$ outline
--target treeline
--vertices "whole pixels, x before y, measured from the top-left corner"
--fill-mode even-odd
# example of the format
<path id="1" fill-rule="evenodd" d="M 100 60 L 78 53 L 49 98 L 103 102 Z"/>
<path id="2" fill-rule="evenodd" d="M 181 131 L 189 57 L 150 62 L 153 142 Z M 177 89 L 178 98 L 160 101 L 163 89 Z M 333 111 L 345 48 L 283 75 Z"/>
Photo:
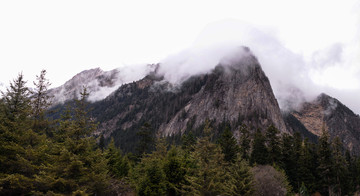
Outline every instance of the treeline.
<path id="1" fill-rule="evenodd" d="M 229 126 L 221 126 L 221 130 L 215 130 L 209 121 L 205 122 L 201 136 L 197 137 L 190 131 L 182 136 L 179 145 L 169 144 L 165 138 L 156 138 L 150 124 L 146 122 L 135 135 L 140 140 L 136 145 L 135 153 L 124 153 L 116 147 L 113 139 L 107 146 L 103 135 L 97 138 L 93 135 L 98 124 L 88 115 L 88 107 L 86 99 L 88 95 L 86 88 L 80 93 L 80 97 L 63 112 L 60 119 L 54 120 L 47 118 L 51 99 L 46 93 L 50 84 L 45 77 L 47 71 L 42 71 L 34 83 L 36 88 L 30 91 L 21 73 L 12 83 L 0 100 L 0 195 L 118 195 L 122 194 L 133 195 L 274 195 L 291 195 L 297 193 L 301 195 L 310 195 L 317 192 L 323 195 L 350 195 L 359 190 L 360 180 L 360 160 L 345 150 L 339 138 L 335 138 L 331 142 L 325 128 L 317 144 L 303 140 L 298 132 L 293 135 L 281 134 L 273 125 L 264 130 L 251 131 L 245 126 L 241 126 L 238 139 L 235 138 Z M 222 133 L 215 138 L 213 132 Z"/>

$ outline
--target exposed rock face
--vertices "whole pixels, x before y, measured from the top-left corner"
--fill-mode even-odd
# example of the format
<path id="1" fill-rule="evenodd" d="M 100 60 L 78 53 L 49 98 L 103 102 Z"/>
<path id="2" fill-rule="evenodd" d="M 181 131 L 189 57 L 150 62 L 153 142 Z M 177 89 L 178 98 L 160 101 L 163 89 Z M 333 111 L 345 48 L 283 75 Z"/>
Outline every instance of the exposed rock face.
<path id="1" fill-rule="evenodd" d="M 298 111 L 292 112 L 292 115 L 296 117 L 306 128 L 308 130 L 315 135 L 320 136 L 324 127 L 329 133 L 331 138 L 339 136 L 344 144 L 349 150 L 359 152 L 360 148 L 360 117 L 353 112 L 339 101 L 325 94 L 321 94 L 315 101 L 309 103 L 304 103 L 303 107 Z"/>
<path id="2" fill-rule="evenodd" d="M 179 86 L 175 86 L 167 82 L 155 72 L 151 74 L 139 81 L 124 85 L 107 98 L 94 104 L 94 114 L 100 123 L 99 133 L 101 132 L 108 136 L 113 136 L 120 140 L 119 143 L 121 147 L 126 149 L 131 147 L 121 145 L 127 141 L 134 139 L 138 130 L 145 122 L 149 122 L 156 131 L 156 135 L 170 136 L 183 133 L 186 129 L 199 127 L 207 119 L 211 120 L 217 124 L 225 120 L 230 122 L 234 131 L 242 122 L 253 130 L 259 128 L 263 129 L 273 124 L 282 132 L 288 132 L 268 79 L 262 70 L 257 60 L 246 47 L 243 52 L 241 57 L 227 65 L 219 64 L 211 73 L 192 77 Z"/>
<path id="3" fill-rule="evenodd" d="M 268 79 L 265 75 L 255 57 L 249 54 L 248 56 L 244 56 L 239 62 L 235 62 L 229 67 L 218 66 L 211 75 L 209 74 L 205 83 L 199 92 L 195 94 L 182 110 L 177 113 L 168 123 L 161 125 L 159 130 L 162 135 L 171 135 L 180 131 L 184 132 L 189 121 L 196 116 L 195 127 L 197 127 L 207 119 L 214 119 L 218 124 L 225 119 L 231 122 L 242 121 L 240 122 L 255 128 L 263 128 L 273 124 L 282 132 L 287 132 L 284 122 L 281 115 L 277 101 L 274 96 Z M 186 118 L 182 117 L 186 113 Z"/>

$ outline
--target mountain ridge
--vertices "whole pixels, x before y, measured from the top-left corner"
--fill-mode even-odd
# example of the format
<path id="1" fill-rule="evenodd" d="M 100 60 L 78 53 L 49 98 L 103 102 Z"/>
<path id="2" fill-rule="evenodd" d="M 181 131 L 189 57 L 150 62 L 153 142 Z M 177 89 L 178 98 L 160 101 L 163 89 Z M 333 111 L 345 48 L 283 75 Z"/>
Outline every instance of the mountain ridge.
<path id="1" fill-rule="evenodd" d="M 253 132 L 257 129 L 265 130 L 268 126 L 273 125 L 283 133 L 291 134 L 298 132 L 312 141 L 316 142 L 321 133 L 323 127 L 327 128 L 332 139 L 338 135 L 346 145 L 347 149 L 354 151 L 360 151 L 360 130 L 355 127 L 360 127 L 360 117 L 353 112 L 339 101 L 325 94 L 319 95 L 317 99 L 311 102 L 304 102 L 301 107 L 286 112 L 281 110 L 274 94 L 269 80 L 257 59 L 247 47 L 240 47 L 236 52 L 222 61 L 210 72 L 191 76 L 186 80 L 179 84 L 170 83 L 159 70 L 161 63 L 149 65 L 146 76 L 139 80 L 115 86 L 114 83 L 119 82 L 119 70 L 115 69 L 111 71 L 105 72 L 98 68 L 84 71 L 78 74 L 62 86 L 62 89 L 69 87 L 69 95 L 75 95 L 75 86 L 83 88 L 78 84 L 93 82 L 96 87 L 113 88 L 112 94 L 91 104 L 93 117 L 99 121 L 99 126 L 95 134 L 103 135 L 107 138 L 114 137 L 117 145 L 126 150 L 132 150 L 133 146 L 126 146 L 130 142 L 138 139 L 136 134 L 141 128 L 144 123 L 150 123 L 152 127 L 152 133 L 158 137 L 162 136 L 173 137 L 201 127 L 205 120 L 210 120 L 215 126 L 227 121 L 235 136 L 240 137 L 239 126 L 244 124 Z M 58 87 L 56 92 L 60 92 Z M 94 92 L 94 88 L 89 90 Z M 53 88 L 50 92 L 54 92 Z"/>

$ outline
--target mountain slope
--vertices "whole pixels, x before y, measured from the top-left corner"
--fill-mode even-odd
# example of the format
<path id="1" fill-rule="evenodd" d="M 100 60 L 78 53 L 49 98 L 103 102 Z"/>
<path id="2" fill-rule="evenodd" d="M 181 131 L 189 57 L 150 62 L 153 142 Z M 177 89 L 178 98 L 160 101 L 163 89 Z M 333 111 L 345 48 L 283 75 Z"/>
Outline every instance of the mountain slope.
<path id="1" fill-rule="evenodd" d="M 118 84 L 119 76 L 119 71 L 116 69 L 109 71 L 104 71 L 99 68 L 94 69 L 86 70 L 76 75 L 62 86 L 55 88 L 49 90 L 49 95 L 54 97 L 53 103 L 56 105 L 78 97 L 80 92 L 81 92 L 84 86 L 90 91 L 92 95 L 91 95 L 90 99 L 94 99 L 97 96 L 99 96 L 99 93 L 105 89 L 114 87 Z"/>
<path id="2" fill-rule="evenodd" d="M 300 110 L 292 112 L 292 115 L 302 123 L 306 128 L 308 130 L 315 135 L 319 136 L 321 134 L 323 127 L 329 132 L 331 138 L 339 136 L 344 144 L 349 150 L 359 152 L 360 148 L 360 117 L 353 112 L 339 101 L 325 94 L 321 94 L 312 102 L 308 102 L 303 104 L 303 106 Z"/>
<path id="3" fill-rule="evenodd" d="M 154 72 L 143 79 L 139 81 L 124 85 L 107 98 L 94 104 L 93 114 L 100 123 L 99 132 L 104 133 L 106 137 L 113 136 L 119 145 L 124 149 L 130 149 L 134 146 L 124 145 L 129 141 L 136 140 L 136 133 L 145 122 L 149 122 L 153 126 L 154 134 L 168 136 L 176 135 L 182 133 L 191 128 L 195 129 L 199 127 L 208 119 L 217 124 L 227 120 L 235 131 L 242 122 L 253 130 L 259 128 L 263 129 L 273 123 L 281 132 L 288 132 L 284 122 L 276 99 L 273 93 L 268 79 L 262 70 L 260 65 L 256 59 L 247 48 L 242 48 L 235 60 L 226 65 L 220 63 L 211 73 L 191 77 L 180 85 L 174 85 L 164 80 L 163 77 Z"/>

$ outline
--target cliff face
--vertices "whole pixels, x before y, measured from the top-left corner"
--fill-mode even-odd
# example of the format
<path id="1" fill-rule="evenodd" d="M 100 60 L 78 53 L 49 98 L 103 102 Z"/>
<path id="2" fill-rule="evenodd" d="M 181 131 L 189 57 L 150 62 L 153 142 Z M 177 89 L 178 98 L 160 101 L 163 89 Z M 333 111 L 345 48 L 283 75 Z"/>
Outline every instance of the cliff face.
<path id="1" fill-rule="evenodd" d="M 191 77 L 180 85 L 173 85 L 163 79 L 163 77 L 158 75 L 156 71 L 139 81 L 124 85 L 107 98 L 94 104 L 94 114 L 100 123 L 98 134 L 103 132 L 106 137 L 112 136 L 120 139 L 119 143 L 134 139 L 136 133 L 145 122 L 150 122 L 157 135 L 170 136 L 181 134 L 190 127 L 196 128 L 203 124 L 207 118 L 217 124 L 226 121 L 231 123 L 233 130 L 237 130 L 237 128 L 241 123 L 245 124 L 253 130 L 259 128 L 263 129 L 273 123 L 281 132 L 288 132 L 268 79 L 262 70 L 260 65 L 256 59 L 247 48 L 244 48 L 240 58 L 226 65 L 220 64 L 210 73 Z"/>
<path id="2" fill-rule="evenodd" d="M 359 152 L 360 148 L 360 117 L 353 112 L 339 101 L 325 94 L 321 94 L 317 99 L 312 102 L 304 103 L 303 107 L 300 110 L 292 112 L 292 115 L 296 117 L 306 128 L 309 131 L 315 135 L 320 136 L 323 128 L 325 128 L 329 132 L 331 140 L 338 135 L 344 144 L 349 150 Z"/>
<path id="3" fill-rule="evenodd" d="M 194 125 L 196 127 L 203 123 L 207 119 L 212 119 L 219 123 L 225 119 L 229 121 L 233 124 L 242 123 L 254 128 L 263 128 L 273 124 L 282 132 L 287 132 L 277 101 L 274 96 L 268 79 L 262 70 L 256 58 L 249 53 L 242 58 L 238 62 L 234 62 L 229 66 L 225 67 L 218 65 L 212 73 L 208 74 L 201 89 L 195 94 L 191 98 L 181 110 L 167 123 L 162 124 L 159 130 L 162 135 L 171 135 L 178 132 L 184 132 L 186 128 L 186 124 L 196 117 Z"/>

